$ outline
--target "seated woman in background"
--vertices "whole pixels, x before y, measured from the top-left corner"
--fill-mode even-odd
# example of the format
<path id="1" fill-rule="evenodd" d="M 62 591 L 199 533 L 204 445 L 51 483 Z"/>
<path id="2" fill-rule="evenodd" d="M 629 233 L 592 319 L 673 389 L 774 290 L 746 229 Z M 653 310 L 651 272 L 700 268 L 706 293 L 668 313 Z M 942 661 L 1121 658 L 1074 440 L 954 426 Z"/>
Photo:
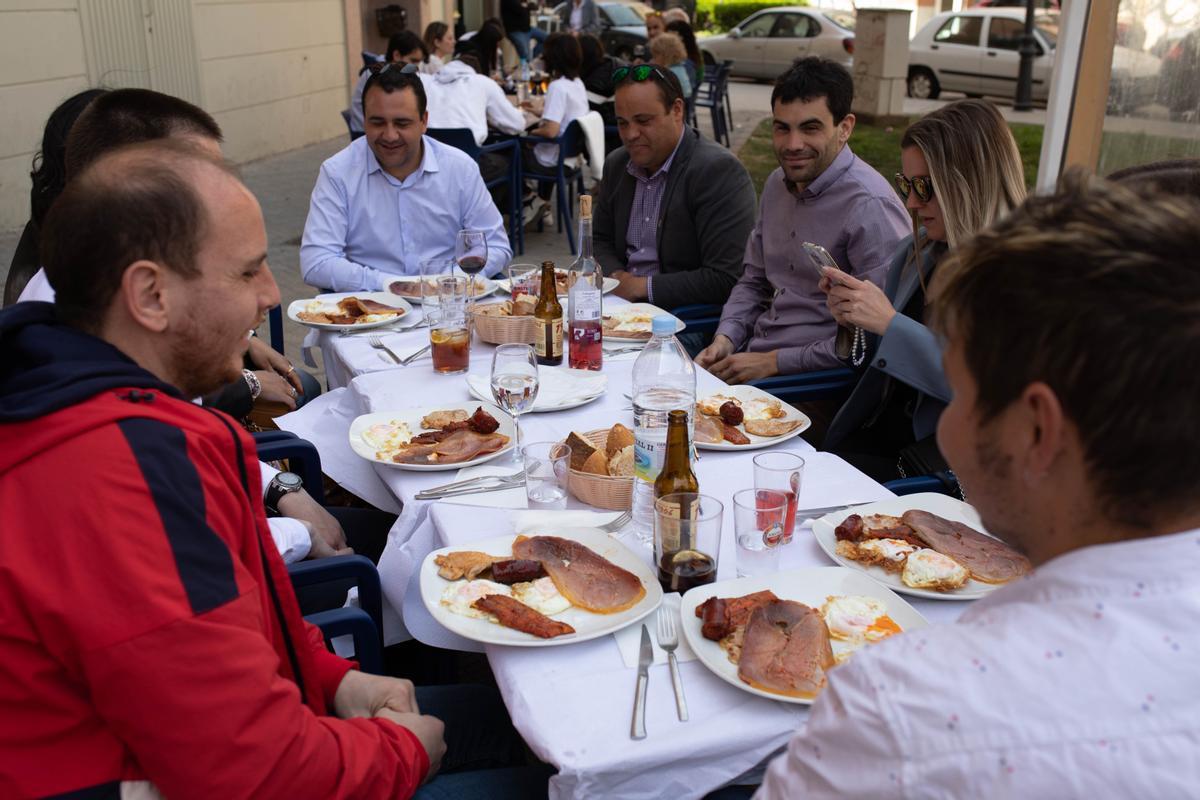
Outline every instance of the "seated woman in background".
<path id="1" fill-rule="evenodd" d="M 450 60 L 454 52 L 456 43 L 454 31 L 446 22 L 434 21 L 427 26 L 424 33 L 423 41 L 427 55 L 420 68 L 423 74 L 434 74 L 439 71 L 444 64 Z"/>
<path id="2" fill-rule="evenodd" d="M 552 33 L 546 40 L 543 50 L 545 68 L 552 78 L 543 97 L 534 97 L 527 100 L 523 106 L 541 117 L 539 125 L 530 131 L 531 135 L 556 139 L 574 120 L 589 113 L 588 94 L 580 77 L 582 54 L 579 40 L 573 33 Z M 558 145 L 546 143 L 531 144 L 526 141 L 523 146 L 523 166 L 527 173 L 554 174 L 558 161 Z M 538 213 L 553 190 L 553 183 L 544 182 L 539 184 L 539 198 L 534 200 L 534 215 Z"/>
<path id="3" fill-rule="evenodd" d="M 456 51 L 460 54 L 472 54 L 478 59 L 484 74 L 494 77 L 501 66 L 497 59 L 497 52 L 507 35 L 500 18 L 490 18 L 485 20 L 477 31 L 466 33 L 456 44 Z"/>
<path id="4" fill-rule="evenodd" d="M 679 20 L 672 20 L 666 24 L 666 31 L 678 35 L 684 46 L 687 56 L 683 63 L 688 72 L 693 87 L 697 86 L 704 74 L 704 62 L 698 47 L 694 31 L 689 23 Z"/>
<path id="5" fill-rule="evenodd" d="M 1023 202 L 1026 192 L 1021 157 L 1010 129 L 995 106 L 984 100 L 969 99 L 954 102 L 924 117 L 909 127 L 901 142 L 902 173 L 895 176 L 897 187 L 914 219 L 914 236 L 904 242 L 891 264 L 884 289 L 827 267 L 819 286 L 827 293 L 828 308 L 839 325 L 838 354 L 863 371 L 855 388 L 832 422 L 822 448 L 835 453 L 880 482 L 947 470 L 935 440 L 936 423 L 950 397 L 938 341 L 924 323 L 928 286 L 941 258 Z"/>
<path id="6" fill-rule="evenodd" d="M 680 82 L 684 98 L 690 108 L 693 91 L 693 84 L 685 63 L 687 54 L 682 41 L 676 33 L 665 32 L 650 42 L 651 62 L 669 70 L 676 75 Z"/>

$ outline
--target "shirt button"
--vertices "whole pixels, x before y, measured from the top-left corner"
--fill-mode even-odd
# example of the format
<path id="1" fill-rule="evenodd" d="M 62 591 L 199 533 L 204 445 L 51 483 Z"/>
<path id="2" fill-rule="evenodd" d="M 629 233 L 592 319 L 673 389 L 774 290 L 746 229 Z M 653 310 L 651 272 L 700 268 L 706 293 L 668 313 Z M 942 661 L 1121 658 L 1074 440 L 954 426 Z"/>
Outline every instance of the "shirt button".
<path id="1" fill-rule="evenodd" d="M 886 360 L 881 358 L 877 360 L 876 365 L 880 369 L 886 368 L 887 364 Z"/>
<path id="2" fill-rule="evenodd" d="M 792 231 L 790 235 L 792 239 L 796 238 L 796 232 L 794 231 Z"/>
<path id="3" fill-rule="evenodd" d="M 643 220 L 648 223 L 651 221 L 649 217 L 647 217 Z"/>

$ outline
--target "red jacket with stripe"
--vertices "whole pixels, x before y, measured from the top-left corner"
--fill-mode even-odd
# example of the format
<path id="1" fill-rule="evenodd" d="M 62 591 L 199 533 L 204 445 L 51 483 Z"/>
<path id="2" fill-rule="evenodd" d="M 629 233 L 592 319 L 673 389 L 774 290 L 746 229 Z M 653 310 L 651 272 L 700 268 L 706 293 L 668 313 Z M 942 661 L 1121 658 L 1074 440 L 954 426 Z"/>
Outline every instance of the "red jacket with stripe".
<path id="1" fill-rule="evenodd" d="M 227 417 L 187 402 L 107 344 L 30 312 L 0 312 L 0 472 L 0 797 L 45 796 L 83 790 L 115 795 L 123 781 L 149 781 L 167 797 L 408 797 L 428 771 L 428 759 L 415 735 L 378 718 L 342 720 L 330 716 L 335 690 L 352 664 L 328 652 L 319 632 L 303 620 L 265 521 L 253 441 Z"/>

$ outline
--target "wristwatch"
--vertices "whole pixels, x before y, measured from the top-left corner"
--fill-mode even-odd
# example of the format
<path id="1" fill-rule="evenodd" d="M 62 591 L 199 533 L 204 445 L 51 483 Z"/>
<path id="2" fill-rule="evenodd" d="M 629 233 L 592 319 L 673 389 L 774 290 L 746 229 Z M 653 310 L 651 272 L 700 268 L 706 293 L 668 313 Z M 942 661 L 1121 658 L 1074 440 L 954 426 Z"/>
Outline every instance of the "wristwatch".
<path id="1" fill-rule="evenodd" d="M 269 482 L 264 499 L 264 505 L 269 513 L 279 515 L 278 503 L 285 495 L 303 490 L 303 482 L 300 476 L 291 472 L 280 472 Z"/>

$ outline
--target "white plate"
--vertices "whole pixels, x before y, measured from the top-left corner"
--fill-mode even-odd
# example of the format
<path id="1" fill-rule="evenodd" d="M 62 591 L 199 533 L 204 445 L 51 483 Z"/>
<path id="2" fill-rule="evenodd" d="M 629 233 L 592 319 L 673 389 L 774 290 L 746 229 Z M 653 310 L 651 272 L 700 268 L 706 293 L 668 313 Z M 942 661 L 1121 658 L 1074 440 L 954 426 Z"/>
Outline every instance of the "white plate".
<path id="1" fill-rule="evenodd" d="M 510 416 L 490 402 L 473 402 L 447 403 L 428 407 L 399 409 L 392 411 L 371 413 L 357 417 L 352 423 L 349 430 L 349 442 L 355 453 L 372 462 L 402 469 L 417 471 L 438 471 L 455 470 L 484 463 L 508 452 L 513 446 L 514 429 Z M 509 437 L 509 443 L 495 453 L 484 455 L 468 461 L 444 464 L 403 464 L 377 458 L 375 448 L 365 442 L 361 436 L 362 432 L 376 424 L 394 421 L 406 423 L 414 436 L 424 430 L 420 426 L 420 420 L 433 411 L 462 409 L 471 415 L 480 405 L 500 423 L 497 432 Z"/>
<path id="2" fill-rule="evenodd" d="M 618 566 L 638 576 L 647 590 L 645 596 L 631 608 L 615 614 L 599 614 L 573 607 L 551 617 L 575 627 L 576 633 L 545 639 L 481 619 L 471 618 L 454 613 L 440 603 L 441 594 L 451 582 L 439 577 L 434 560 L 436 556 L 455 551 L 472 550 L 511 557 L 511 548 L 516 536 L 510 535 L 437 550 L 427 556 L 420 568 L 420 589 L 422 600 L 432 616 L 447 629 L 466 638 L 483 643 L 528 647 L 546 647 L 573 644 L 607 635 L 637 622 L 650 614 L 660 605 L 663 595 L 660 585 L 643 558 L 601 530 L 593 528 L 563 528 L 540 533 L 573 540 L 581 543 Z"/>
<path id="3" fill-rule="evenodd" d="M 607 376 L 597 372 L 559 367 L 539 367 L 539 392 L 532 408 L 527 413 L 551 412 L 575 408 L 594 401 L 606 392 Z M 468 374 L 466 381 L 471 395 L 486 402 L 493 402 L 489 377 L 481 374 Z"/>
<path id="4" fill-rule="evenodd" d="M 619 280 L 611 277 L 605 277 L 602 284 L 602 294 L 607 294 L 612 292 L 619 284 Z M 511 294 L 511 281 L 506 277 L 496 279 L 495 283 L 501 291 Z M 567 297 L 567 293 L 561 293 L 558 297 L 563 298 Z"/>
<path id="5" fill-rule="evenodd" d="M 617 318 L 636 313 L 647 313 L 653 316 L 663 315 L 674 316 L 665 310 L 651 304 L 638 302 L 618 307 L 610 312 L 606 312 L 605 316 Z M 624 336 L 606 331 L 604 333 L 604 341 L 639 343 L 644 344 L 649 341 L 649 337 L 641 338 Z M 686 324 L 681 320 L 675 318 L 676 324 L 676 336 L 686 328 Z"/>
<path id="6" fill-rule="evenodd" d="M 715 444 L 696 441 L 696 447 L 703 450 L 736 451 L 754 450 L 772 446 L 799 436 L 811 426 L 811 420 L 804 414 L 785 402 L 780 401 L 785 412 L 784 420 L 801 420 L 802 424 L 792 431 L 781 436 L 771 437 L 756 436 L 745 431 L 744 424 L 737 428 L 750 439 L 750 443 L 741 445 L 723 441 Z M 716 393 L 734 397 L 744 403 L 754 399 L 764 399 L 773 400 L 777 399 L 765 391 L 753 386 L 740 385 L 726 387 L 718 391 L 696 397 L 698 402 Z"/>
<path id="7" fill-rule="evenodd" d="M 694 588 L 683 596 L 681 604 L 682 628 L 688 643 L 704 665 L 721 679 L 747 692 L 778 701 L 811 706 L 812 700 L 775 694 L 748 685 L 738 677 L 738 666 L 732 662 L 717 642 L 705 638 L 701 632 L 702 620 L 695 615 L 695 608 L 713 596 L 732 598 L 768 589 L 781 599 L 801 602 L 819 611 L 829 595 L 863 595 L 879 599 L 887 608 L 887 614 L 904 632 L 927 626 L 927 621 L 910 605 L 891 591 L 859 573 L 839 567 L 815 567 L 720 582 Z M 830 641 L 835 655 L 848 648 L 845 642 Z"/>
<path id="8" fill-rule="evenodd" d="M 836 527 L 850 515 L 855 514 L 865 517 L 872 514 L 900 516 L 906 511 L 917 509 L 926 511 L 947 519 L 965 524 L 979 532 L 986 534 L 978 514 L 973 507 L 952 497 L 936 493 L 918 493 L 834 512 L 814 521 L 812 529 L 818 544 L 831 559 L 846 567 L 863 573 L 896 592 L 923 598 L 941 600 L 968 600 L 982 597 L 1006 584 L 989 584 L 970 579 L 961 589 L 943 592 L 909 587 L 903 583 L 898 573 L 888 572 L 881 567 L 864 564 L 839 557 L 836 552 Z"/>
<path id="9" fill-rule="evenodd" d="M 391 325 L 409 315 L 413 307 L 401 297 L 387 292 L 342 292 L 317 295 L 315 298 L 298 299 L 289 304 L 287 311 L 288 318 L 303 326 L 320 330 L 341 331 L 345 330 L 354 331 Z M 355 297 L 371 300 L 403 310 L 404 313 L 399 316 L 371 323 L 351 324 L 331 324 L 307 322 L 299 318 L 298 313 L 305 310 L 307 306 L 313 299 L 333 304 L 346 297 Z"/>
<path id="10" fill-rule="evenodd" d="M 479 274 L 476 278 L 482 284 L 483 288 L 478 287 L 474 299 L 476 300 L 487 297 L 496 293 L 499 287 L 496 282 Z M 417 276 L 397 276 L 389 282 L 389 287 L 392 283 L 401 282 L 417 283 L 421 279 Z M 390 296 L 404 299 L 411 303 L 418 304 L 422 304 L 423 300 L 421 296 L 413 297 L 406 297 L 389 292 L 383 292 Z M 467 277 L 464 275 L 455 273 L 457 277 Z"/>

